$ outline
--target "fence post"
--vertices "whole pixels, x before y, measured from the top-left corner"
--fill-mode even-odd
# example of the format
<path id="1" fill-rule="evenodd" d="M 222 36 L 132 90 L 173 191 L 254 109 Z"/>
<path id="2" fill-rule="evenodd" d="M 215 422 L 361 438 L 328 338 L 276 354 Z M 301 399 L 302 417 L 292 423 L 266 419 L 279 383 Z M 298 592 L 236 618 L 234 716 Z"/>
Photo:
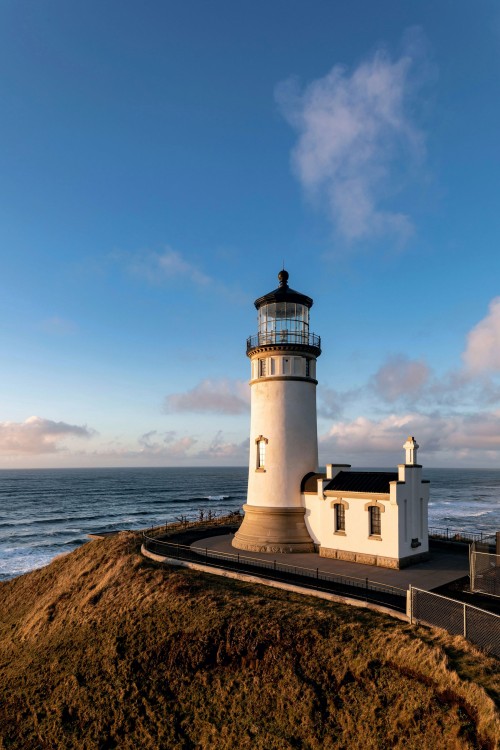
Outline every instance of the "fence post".
<path id="1" fill-rule="evenodd" d="M 463 624 L 464 638 L 467 638 L 467 606 L 464 602 L 463 609 Z"/>
<path id="2" fill-rule="evenodd" d="M 410 624 L 413 624 L 413 601 L 412 590 L 412 586 L 413 585 L 409 584 L 408 595 L 408 602 L 409 616 Z"/>

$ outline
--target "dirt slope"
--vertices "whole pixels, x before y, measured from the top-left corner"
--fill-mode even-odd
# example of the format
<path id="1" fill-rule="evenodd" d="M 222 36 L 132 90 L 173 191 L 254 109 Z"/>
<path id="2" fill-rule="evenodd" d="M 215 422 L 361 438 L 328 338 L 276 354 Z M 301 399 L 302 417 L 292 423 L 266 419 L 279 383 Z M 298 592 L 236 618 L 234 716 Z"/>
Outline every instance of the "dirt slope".
<path id="1" fill-rule="evenodd" d="M 161 569 L 137 555 L 137 538 L 125 533 L 111 539 L 93 542 L 39 570 L 0 585 L 0 748 L 55 750 L 62 748 L 142 748 L 214 748 L 288 749 L 373 748 L 427 749 L 496 748 L 500 725 L 494 702 L 500 693 L 499 663 L 482 655 L 463 641 L 358 609 L 173 568 Z"/>

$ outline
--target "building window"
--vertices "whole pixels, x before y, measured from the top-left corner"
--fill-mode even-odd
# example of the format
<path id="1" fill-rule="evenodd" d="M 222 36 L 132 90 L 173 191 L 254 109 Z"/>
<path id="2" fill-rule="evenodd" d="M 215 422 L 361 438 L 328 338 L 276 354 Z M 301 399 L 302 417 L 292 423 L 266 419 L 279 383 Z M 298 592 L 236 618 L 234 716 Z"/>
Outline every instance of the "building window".
<path id="1" fill-rule="evenodd" d="M 256 439 L 256 469 L 261 471 L 265 471 L 266 455 L 266 444 L 268 443 L 268 439 L 262 436 Z"/>
<path id="2" fill-rule="evenodd" d="M 259 376 L 262 377 L 266 376 L 267 371 L 266 364 L 266 359 L 259 359 Z"/>
<path id="3" fill-rule="evenodd" d="M 335 515 L 335 531 L 345 531 L 345 507 L 340 503 L 336 503 L 334 507 Z"/>
<path id="4" fill-rule="evenodd" d="M 370 531 L 370 536 L 381 536 L 381 517 L 380 508 L 376 506 L 370 506 L 369 509 Z"/>
<path id="5" fill-rule="evenodd" d="M 308 358 L 306 358 L 305 369 L 305 371 L 306 377 L 310 377 L 310 361 L 312 361 Z"/>

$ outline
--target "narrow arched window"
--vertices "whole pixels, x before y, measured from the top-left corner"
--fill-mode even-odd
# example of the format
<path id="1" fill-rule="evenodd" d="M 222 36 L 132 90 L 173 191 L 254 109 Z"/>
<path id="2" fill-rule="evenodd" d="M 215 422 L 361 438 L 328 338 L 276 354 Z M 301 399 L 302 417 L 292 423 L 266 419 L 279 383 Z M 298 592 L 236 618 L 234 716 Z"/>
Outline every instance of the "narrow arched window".
<path id="1" fill-rule="evenodd" d="M 340 503 L 336 503 L 334 507 L 335 517 L 335 531 L 345 531 L 345 510 L 344 506 Z"/>
<path id="2" fill-rule="evenodd" d="M 381 536 L 381 515 L 380 508 L 376 506 L 369 506 L 370 531 L 370 535 L 375 536 Z"/>
<path id="3" fill-rule="evenodd" d="M 265 470 L 266 460 L 266 445 L 269 440 L 261 435 L 256 440 L 256 469 L 263 471 Z"/>

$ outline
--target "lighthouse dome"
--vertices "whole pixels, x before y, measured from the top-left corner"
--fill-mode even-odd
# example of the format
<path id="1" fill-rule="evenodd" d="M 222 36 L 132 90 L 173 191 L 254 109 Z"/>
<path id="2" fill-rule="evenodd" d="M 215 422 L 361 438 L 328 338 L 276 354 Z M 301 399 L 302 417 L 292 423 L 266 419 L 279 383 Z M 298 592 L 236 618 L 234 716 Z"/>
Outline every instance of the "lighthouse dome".
<path id="1" fill-rule="evenodd" d="M 308 296 L 294 290 L 288 286 L 289 273 L 283 268 L 278 275 L 278 279 L 280 283 L 279 287 L 255 300 L 255 306 L 258 310 L 264 305 L 271 303 L 282 302 L 287 302 L 300 304 L 310 309 L 313 304 L 313 300 Z"/>

